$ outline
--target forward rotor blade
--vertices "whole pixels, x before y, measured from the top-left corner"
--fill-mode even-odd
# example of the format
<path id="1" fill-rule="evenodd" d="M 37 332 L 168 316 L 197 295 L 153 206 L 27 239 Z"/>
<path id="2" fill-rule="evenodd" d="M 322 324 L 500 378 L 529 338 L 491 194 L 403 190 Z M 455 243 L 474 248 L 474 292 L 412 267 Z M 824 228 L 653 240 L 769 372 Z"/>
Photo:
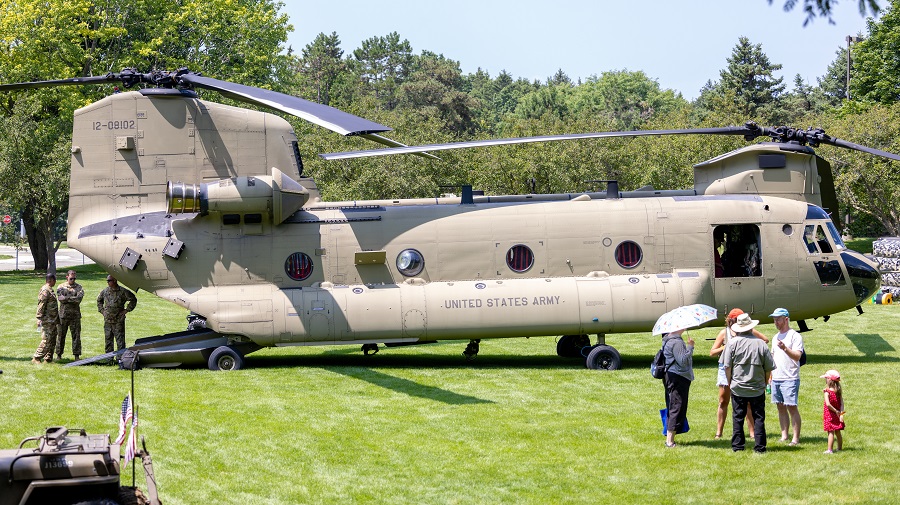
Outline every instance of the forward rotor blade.
<path id="1" fill-rule="evenodd" d="M 374 134 L 365 134 L 361 135 L 362 137 L 372 141 L 386 145 L 390 147 L 408 147 L 407 145 L 379 135 L 372 133 Z M 440 160 L 440 158 L 429 153 L 425 152 L 415 153 L 418 156 L 435 160 Z"/>
<path id="2" fill-rule="evenodd" d="M 317 125 L 346 136 L 353 135 L 363 135 L 389 131 L 391 128 L 342 111 L 335 108 L 274 91 L 219 80 L 188 73 L 180 76 L 180 80 L 196 87 L 217 91 L 223 95 L 244 102 L 259 105 L 293 115 Z"/>
<path id="3" fill-rule="evenodd" d="M 473 141 L 382 149 L 320 154 L 321 158 L 328 160 L 347 159 L 400 154 L 413 154 L 431 151 L 437 151 L 492 146 L 580 139 L 666 135 L 688 135 L 692 134 L 721 135 L 743 135 L 749 138 L 753 138 L 766 134 L 766 130 L 755 126 L 670 130 L 648 130 L 584 133 L 499 139 L 479 140 Z"/>
<path id="4" fill-rule="evenodd" d="M 822 143 L 827 143 L 838 147 L 842 147 L 890 159 L 900 161 L 900 155 L 872 148 L 835 138 L 832 138 L 828 141 L 822 141 Z"/>

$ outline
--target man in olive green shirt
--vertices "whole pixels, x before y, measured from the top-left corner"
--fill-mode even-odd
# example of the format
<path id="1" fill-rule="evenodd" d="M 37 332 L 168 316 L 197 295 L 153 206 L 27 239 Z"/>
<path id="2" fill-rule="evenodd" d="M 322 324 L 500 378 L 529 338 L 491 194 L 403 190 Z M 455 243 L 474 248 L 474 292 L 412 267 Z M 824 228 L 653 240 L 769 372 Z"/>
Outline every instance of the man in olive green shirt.
<path id="1" fill-rule="evenodd" d="M 104 315 L 105 351 L 108 353 L 113 352 L 113 343 L 115 339 L 116 351 L 126 348 L 125 335 L 125 321 L 126 313 L 131 312 L 136 306 L 137 300 L 134 294 L 127 289 L 118 285 L 116 279 L 110 274 L 107 278 L 108 286 L 102 290 L 97 299 L 98 311 Z"/>
<path id="2" fill-rule="evenodd" d="M 730 340 L 723 352 L 723 362 L 732 397 L 733 419 L 732 451 L 743 451 L 746 443 L 743 426 L 749 404 L 753 418 L 755 433 L 755 452 L 761 453 L 766 451 L 765 413 L 765 388 L 775 367 L 772 355 L 765 341 L 754 336 L 752 330 L 760 321 L 751 319 L 750 315 L 745 313 L 738 316 L 737 321 L 731 328 L 735 335 Z"/>
<path id="3" fill-rule="evenodd" d="M 72 350 L 75 360 L 79 360 L 82 351 L 81 340 L 81 316 L 80 305 L 85 294 L 82 286 L 76 282 L 77 275 L 74 270 L 68 270 L 66 278 L 66 282 L 57 288 L 57 296 L 59 303 L 59 324 L 56 348 L 57 359 L 61 359 L 64 352 L 67 332 L 71 327 L 72 343 Z"/>
<path id="4" fill-rule="evenodd" d="M 47 282 L 42 286 L 39 296 L 39 301 L 36 314 L 37 324 L 41 332 L 41 343 L 33 355 L 32 362 L 38 364 L 42 362 L 50 364 L 53 360 L 53 355 L 56 344 L 57 332 L 59 320 L 58 301 L 53 287 L 56 283 L 56 276 L 52 273 L 48 273 L 45 278 Z"/>

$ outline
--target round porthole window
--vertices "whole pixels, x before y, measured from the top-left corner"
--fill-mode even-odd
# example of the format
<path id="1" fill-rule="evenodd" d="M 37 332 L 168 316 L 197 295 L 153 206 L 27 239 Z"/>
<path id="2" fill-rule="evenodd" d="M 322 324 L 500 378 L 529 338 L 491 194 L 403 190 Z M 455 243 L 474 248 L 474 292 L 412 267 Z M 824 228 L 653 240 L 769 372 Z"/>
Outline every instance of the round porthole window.
<path id="1" fill-rule="evenodd" d="M 414 249 L 405 249 L 397 256 L 396 263 L 397 267 L 401 274 L 408 277 L 416 276 L 421 273 L 424 268 L 424 259 L 421 253 Z"/>
<path id="2" fill-rule="evenodd" d="M 506 255 L 506 263 L 510 269 L 516 272 L 524 272 L 528 270 L 533 266 L 534 260 L 534 253 L 529 247 L 520 244 L 514 246 L 509 249 Z"/>
<path id="3" fill-rule="evenodd" d="M 308 278 L 311 274 L 313 270 L 313 263 L 310 257 L 304 253 L 300 252 L 295 252 L 288 257 L 285 263 L 285 272 L 290 278 L 296 281 L 302 281 Z"/>
<path id="4" fill-rule="evenodd" d="M 615 250 L 615 257 L 617 262 L 621 267 L 629 269 L 636 267 L 642 260 L 642 249 L 638 244 L 632 241 L 624 241 L 617 246 Z"/>

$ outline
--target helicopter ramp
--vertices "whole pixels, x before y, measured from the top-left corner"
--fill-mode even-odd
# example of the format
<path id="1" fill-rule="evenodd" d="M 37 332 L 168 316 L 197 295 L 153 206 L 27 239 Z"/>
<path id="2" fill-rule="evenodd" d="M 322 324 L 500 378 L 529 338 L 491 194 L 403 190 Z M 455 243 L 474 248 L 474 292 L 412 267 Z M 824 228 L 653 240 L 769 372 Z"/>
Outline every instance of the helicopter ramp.
<path id="1" fill-rule="evenodd" d="M 224 335 L 206 328 L 197 329 L 138 339 L 132 347 L 68 363 L 66 367 L 76 366 L 113 361 L 117 362 L 120 356 L 127 351 L 131 351 L 137 354 L 139 367 L 175 367 L 185 365 L 205 365 L 212 351 L 219 347 L 228 345 L 228 339 Z"/>

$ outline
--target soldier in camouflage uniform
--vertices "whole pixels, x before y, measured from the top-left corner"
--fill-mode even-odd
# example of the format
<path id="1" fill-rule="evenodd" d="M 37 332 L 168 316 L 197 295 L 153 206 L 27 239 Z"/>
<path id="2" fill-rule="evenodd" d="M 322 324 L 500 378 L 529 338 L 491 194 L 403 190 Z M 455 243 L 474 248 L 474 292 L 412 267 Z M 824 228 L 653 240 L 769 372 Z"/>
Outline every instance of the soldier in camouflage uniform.
<path id="1" fill-rule="evenodd" d="M 36 314 L 37 324 L 41 331 L 41 342 L 33 357 L 32 362 L 37 364 L 43 361 L 49 364 L 53 359 L 53 354 L 56 342 L 59 317 L 58 306 L 58 302 L 53 288 L 56 282 L 56 275 L 49 272 L 46 276 L 46 283 L 41 289 L 39 296 L 39 301 Z"/>
<path id="2" fill-rule="evenodd" d="M 134 294 L 127 289 L 118 285 L 116 279 L 110 274 L 107 278 L 108 287 L 102 290 L 97 299 L 98 311 L 104 315 L 105 351 L 108 353 L 113 352 L 113 342 L 115 338 L 116 350 L 120 350 L 126 348 L 125 337 L 125 314 L 134 310 L 137 300 Z"/>
<path id="3" fill-rule="evenodd" d="M 80 304 L 84 296 L 83 286 L 75 282 L 77 276 L 75 270 L 68 270 L 66 278 L 66 282 L 57 289 L 57 296 L 59 303 L 60 322 L 56 347 L 57 359 L 61 359 L 64 352 L 67 330 L 71 327 L 72 341 L 72 349 L 75 360 L 79 360 L 81 352 L 81 319 Z"/>

